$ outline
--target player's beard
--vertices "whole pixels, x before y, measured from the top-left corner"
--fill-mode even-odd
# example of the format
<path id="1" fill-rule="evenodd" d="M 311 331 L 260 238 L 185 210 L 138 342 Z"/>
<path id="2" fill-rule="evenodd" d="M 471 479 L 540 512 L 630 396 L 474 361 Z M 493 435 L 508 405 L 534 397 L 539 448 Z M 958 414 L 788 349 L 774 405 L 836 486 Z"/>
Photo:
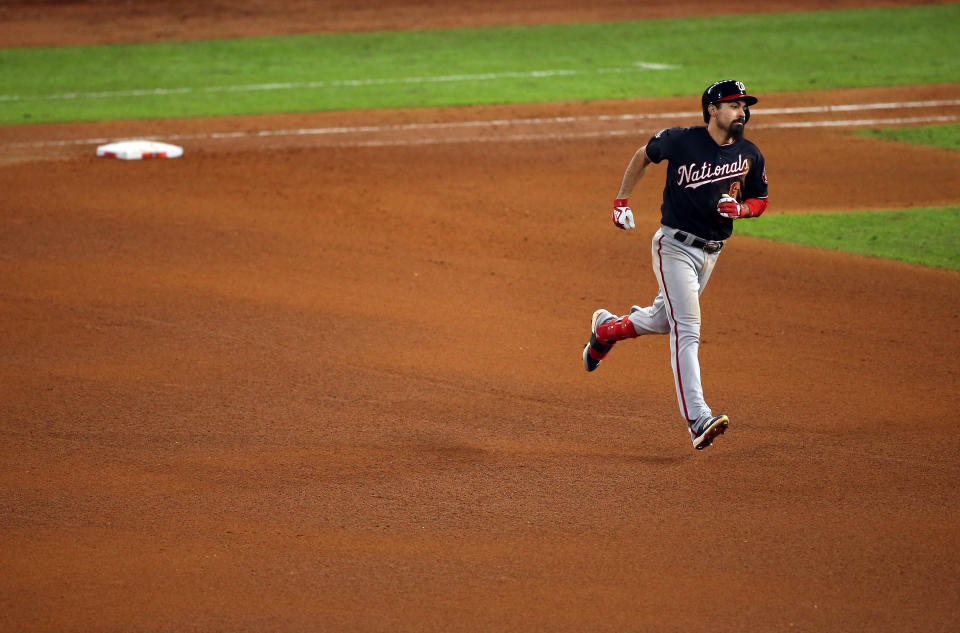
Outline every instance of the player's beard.
<path id="1" fill-rule="evenodd" d="M 745 122 L 738 119 L 733 121 L 732 121 L 727 131 L 729 137 L 734 141 L 738 141 L 742 139 L 744 135 L 745 126 Z"/>

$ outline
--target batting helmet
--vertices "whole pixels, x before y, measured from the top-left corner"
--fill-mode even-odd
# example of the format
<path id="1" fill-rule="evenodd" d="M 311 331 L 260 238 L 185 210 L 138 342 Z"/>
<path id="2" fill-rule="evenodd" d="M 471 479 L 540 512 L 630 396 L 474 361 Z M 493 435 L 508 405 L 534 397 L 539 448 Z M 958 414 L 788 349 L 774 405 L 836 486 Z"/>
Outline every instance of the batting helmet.
<path id="1" fill-rule="evenodd" d="M 741 100 L 745 102 L 745 118 L 748 123 L 750 116 L 749 106 L 756 104 L 759 100 L 755 97 L 747 94 L 744 84 L 739 81 L 729 79 L 716 82 L 706 89 L 702 96 L 702 105 L 704 122 L 709 124 L 709 119 L 708 106 L 719 102 Z"/>

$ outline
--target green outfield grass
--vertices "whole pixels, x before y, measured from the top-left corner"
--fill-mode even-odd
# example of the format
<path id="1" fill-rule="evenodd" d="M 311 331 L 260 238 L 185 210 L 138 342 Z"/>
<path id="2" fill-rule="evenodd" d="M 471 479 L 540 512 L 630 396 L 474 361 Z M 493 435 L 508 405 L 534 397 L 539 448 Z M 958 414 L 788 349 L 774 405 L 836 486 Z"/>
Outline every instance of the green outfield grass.
<path id="1" fill-rule="evenodd" d="M 899 211 L 869 211 L 854 213 L 832 214 L 766 215 L 754 220 L 739 221 L 736 225 L 736 234 L 886 258 L 947 269 L 960 270 L 960 207 L 930 208 Z"/>
<path id="2" fill-rule="evenodd" d="M 0 124 L 136 118 L 205 116 L 346 109 L 611 99 L 645 96 L 695 95 L 717 78 L 736 77 L 758 92 L 960 81 L 960 40 L 950 26 L 960 24 L 960 4 L 896 8 L 730 16 L 703 18 L 442 30 L 335 34 L 102 46 L 0 49 Z M 638 62 L 665 67 L 637 66 Z"/>
<path id="3" fill-rule="evenodd" d="M 872 137 L 930 146 L 960 151 L 960 124 L 953 124 L 949 125 L 937 125 L 920 127 L 867 130 L 856 131 L 859 134 Z"/>

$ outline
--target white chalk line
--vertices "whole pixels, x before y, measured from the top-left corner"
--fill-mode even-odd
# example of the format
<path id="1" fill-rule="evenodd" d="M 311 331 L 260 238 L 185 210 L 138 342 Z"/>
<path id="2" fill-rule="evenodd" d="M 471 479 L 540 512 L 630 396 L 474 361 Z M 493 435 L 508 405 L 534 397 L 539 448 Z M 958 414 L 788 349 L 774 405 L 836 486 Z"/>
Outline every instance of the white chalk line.
<path id="1" fill-rule="evenodd" d="M 632 66 L 624 67 L 585 69 L 557 69 L 517 72 L 513 71 L 418 77 L 380 78 L 295 82 L 283 82 L 222 86 L 137 89 L 110 91 L 77 92 L 43 95 L 0 95 L 0 102 L 59 100 L 101 99 L 131 97 L 180 95 L 194 93 L 227 93 L 303 89 L 373 86 L 397 84 L 411 84 L 508 79 L 545 78 L 591 74 L 614 74 L 658 70 L 676 69 L 680 66 L 650 62 L 635 62 Z"/>
<path id="2" fill-rule="evenodd" d="M 431 138 L 399 140 L 367 141 L 358 141 L 338 143 L 336 147 L 375 147 L 408 146 L 465 143 L 569 140 L 577 139 L 624 136 L 654 133 L 662 128 L 656 127 L 648 128 L 633 128 L 625 130 L 610 130 L 581 132 L 525 134 L 500 136 L 488 136 L 453 138 Z M 810 122 L 788 122 L 773 124 L 752 125 L 753 129 L 804 128 L 817 127 L 851 127 L 873 125 L 889 125 L 919 123 L 952 122 L 960 120 L 959 116 L 938 116 L 930 117 L 895 118 Z"/>
<path id="3" fill-rule="evenodd" d="M 701 116 L 701 112 L 680 112 L 626 114 L 482 120 L 455 122 L 442 122 L 270 130 L 163 135 L 148 135 L 136 137 L 172 142 L 294 136 L 318 136 L 344 134 L 374 134 L 401 131 L 489 128 L 528 125 L 553 125 L 575 123 L 621 122 L 656 119 L 684 119 Z M 510 136 L 346 142 L 338 145 L 348 147 L 399 145 L 414 145 L 463 142 L 577 138 L 615 136 L 649 131 L 645 129 L 634 128 L 630 130 L 613 130 L 582 132 L 526 134 Z M 753 115 L 807 114 L 896 109 L 960 106 L 960 99 L 904 102 L 892 102 L 780 108 L 754 109 Z M 956 116 L 927 116 L 837 120 L 831 121 L 804 121 L 773 123 L 750 123 L 751 129 L 828 127 L 948 122 L 957 120 Z M 13 148 L 20 147 L 58 147 L 100 144 L 118 140 L 114 138 L 87 138 L 83 139 L 11 143 L 0 146 Z"/>
<path id="4" fill-rule="evenodd" d="M 559 133 L 537 133 L 512 135 L 459 137 L 358 141 L 348 141 L 332 144 L 336 147 L 388 147 L 434 145 L 445 144 L 533 141 L 551 141 L 636 135 L 655 132 L 662 128 L 654 127 L 619 130 L 611 130 Z M 809 128 L 816 127 L 851 127 L 873 125 L 890 125 L 920 123 L 933 123 L 954 122 L 960 120 L 959 116 L 932 116 L 934 117 L 883 118 L 839 121 L 793 122 L 753 125 L 753 129 Z M 54 142 L 19 145 L 35 147 L 55 145 L 64 145 L 97 144 L 111 142 L 110 138 L 75 141 Z M 218 135 L 195 135 L 194 139 L 254 138 L 263 134 L 230 133 Z M 291 131 L 291 135 L 295 135 L 300 131 Z M 167 140 L 177 140 L 167 136 Z M 269 134 L 276 137 L 281 134 Z"/>
<path id="5" fill-rule="evenodd" d="M 921 123 L 943 123 L 957 121 L 959 116 L 949 115 L 913 117 L 843 120 L 786 122 L 771 124 L 759 124 L 751 126 L 755 129 L 788 128 L 831 127 L 842 127 L 876 125 L 899 125 Z"/>
<path id="6" fill-rule="evenodd" d="M 881 109 L 913 108 L 955 106 L 960 105 L 960 99 L 947 99 L 943 100 L 931 100 L 900 102 L 882 102 L 862 104 L 848 104 L 813 106 L 791 107 L 773 109 L 751 108 L 752 114 L 785 114 L 808 113 L 821 113 L 855 111 Z"/>

